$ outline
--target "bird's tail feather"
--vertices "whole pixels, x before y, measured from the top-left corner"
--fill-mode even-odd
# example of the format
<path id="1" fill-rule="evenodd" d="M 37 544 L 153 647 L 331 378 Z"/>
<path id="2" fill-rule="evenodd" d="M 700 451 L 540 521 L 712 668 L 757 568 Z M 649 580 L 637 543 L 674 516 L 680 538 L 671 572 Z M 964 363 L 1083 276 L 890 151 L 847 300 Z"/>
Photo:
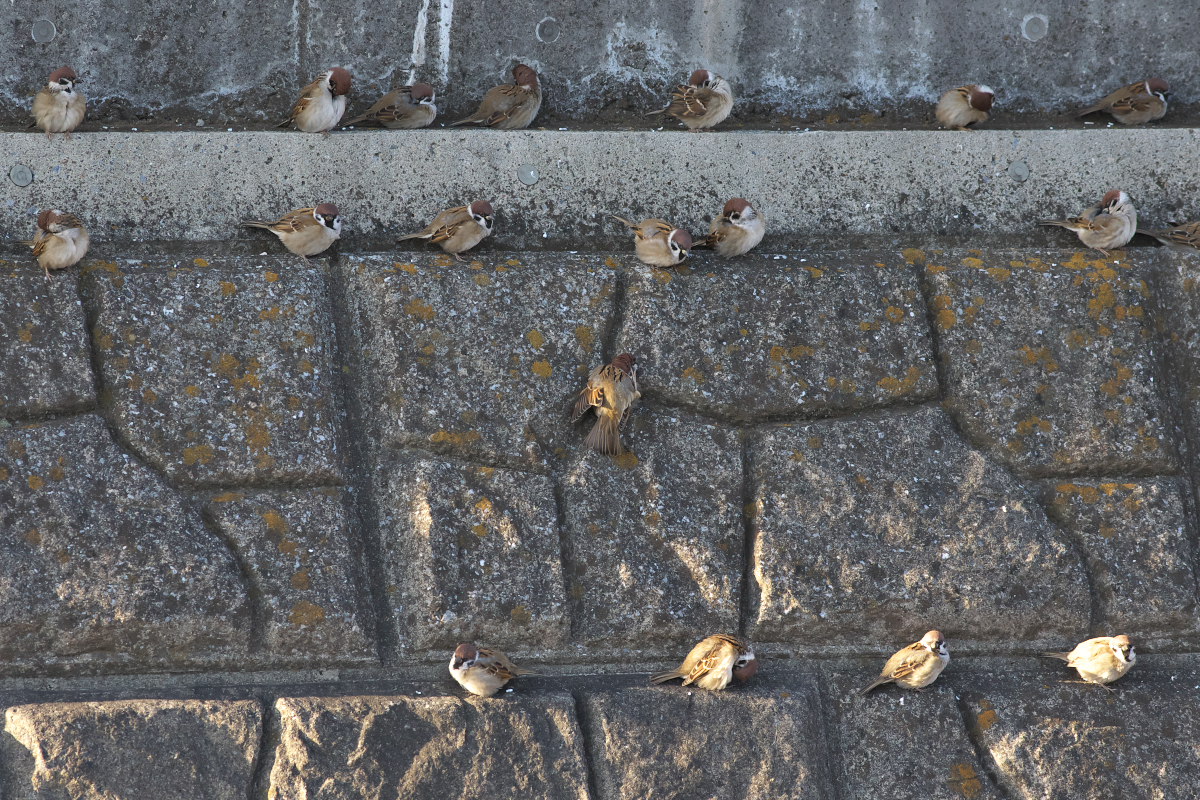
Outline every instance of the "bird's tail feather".
<path id="1" fill-rule="evenodd" d="M 620 440 L 620 432 L 616 418 L 610 414 L 601 413 L 585 440 L 585 446 L 606 455 L 618 456 L 625 452 Z"/>

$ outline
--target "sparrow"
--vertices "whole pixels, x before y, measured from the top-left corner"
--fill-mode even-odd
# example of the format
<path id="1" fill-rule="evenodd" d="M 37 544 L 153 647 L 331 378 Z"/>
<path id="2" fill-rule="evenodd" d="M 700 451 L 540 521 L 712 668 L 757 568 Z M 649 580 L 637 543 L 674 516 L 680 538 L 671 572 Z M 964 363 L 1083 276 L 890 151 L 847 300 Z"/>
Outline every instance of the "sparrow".
<path id="1" fill-rule="evenodd" d="M 457 260 L 462 261 L 461 253 L 471 249 L 490 234 L 492 230 L 494 210 L 488 201 L 478 200 L 466 205 L 445 210 L 438 214 L 430 224 L 419 232 L 397 238 L 397 243 L 417 238 L 428 240 L 440 245 L 444 251 L 454 255 Z"/>
<path id="2" fill-rule="evenodd" d="M 581 391 L 573 409 L 572 423 L 578 422 L 589 410 L 594 409 L 597 419 L 585 441 L 585 446 L 607 455 L 620 455 L 625 452 L 620 439 L 620 432 L 629 416 L 633 405 L 641 396 L 637 379 L 637 369 L 634 357 L 628 353 L 621 353 L 609 364 L 597 366 L 590 373 L 586 387 Z"/>
<path id="3" fill-rule="evenodd" d="M 732 258 L 744 254 L 759 244 L 765 235 L 765 221 L 748 201 L 742 198 L 733 198 L 725 204 L 720 215 L 712 220 L 709 235 L 695 246 L 713 248 L 723 258 Z"/>
<path id="4" fill-rule="evenodd" d="M 429 126 L 435 119 L 437 112 L 435 91 L 429 84 L 418 83 L 410 86 L 403 86 L 386 94 L 363 114 L 343 123 L 342 127 L 365 123 L 374 123 L 390 129 L 415 129 Z"/>
<path id="5" fill-rule="evenodd" d="M 698 131 L 710 129 L 726 119 L 732 110 L 733 100 L 730 84 L 724 79 L 708 70 L 698 69 L 691 74 L 688 85 L 679 85 L 672 94 L 672 101 L 665 108 L 648 113 L 646 116 L 664 114 L 674 117 L 680 121 L 691 131 Z"/>
<path id="6" fill-rule="evenodd" d="M 449 663 L 450 674 L 457 683 L 471 693 L 484 697 L 491 697 L 513 678 L 522 675 L 535 674 L 530 671 L 516 666 L 502 651 L 496 649 L 478 648 L 472 643 L 463 643 L 458 645 Z"/>
<path id="7" fill-rule="evenodd" d="M 1136 662 L 1136 655 L 1130 639 L 1125 634 L 1112 637 L 1104 636 L 1090 639 L 1078 644 L 1071 652 L 1044 652 L 1043 656 L 1066 661 L 1067 665 L 1076 669 L 1079 675 L 1085 682 L 1101 685 L 1112 683 L 1125 675 Z"/>
<path id="8" fill-rule="evenodd" d="M 1152 237 L 1174 249 L 1200 249 L 1200 222 L 1191 222 L 1172 226 L 1167 229 L 1147 229 L 1139 228 L 1137 232 Z"/>
<path id="9" fill-rule="evenodd" d="M 267 229 L 276 235 L 287 249 L 307 260 L 309 256 L 318 254 L 329 248 L 340 236 L 342 225 L 337 206 L 331 203 L 322 203 L 315 207 L 298 209 L 290 212 L 273 222 L 254 220 L 243 221 L 242 226 Z"/>
<path id="10" fill-rule="evenodd" d="M 311 133 L 327 133 L 336 126 L 345 112 L 347 101 L 346 96 L 351 88 L 351 76 L 348 70 L 341 67 L 335 67 L 323 73 L 303 89 L 300 97 L 292 108 L 288 118 L 276 127 L 284 127 L 291 124 L 301 131 Z"/>
<path id="11" fill-rule="evenodd" d="M 757 673 L 758 664 L 751 645 L 743 639 L 725 634 L 716 634 L 707 637 L 693 647 L 680 666 L 674 670 L 653 675 L 650 679 L 652 683 L 658 684 L 677 678 L 682 678 L 684 686 L 694 684 L 698 687 L 714 691 L 724 690 L 735 677 L 741 684 Z"/>
<path id="12" fill-rule="evenodd" d="M 645 219 L 638 224 L 615 215 L 612 217 L 635 231 L 635 251 L 638 258 L 646 265 L 664 267 L 675 266 L 685 260 L 692 245 L 692 238 L 688 232 L 657 218 Z"/>
<path id="13" fill-rule="evenodd" d="M 968 126 L 986 121 L 994 101 L 994 92 L 987 85 L 965 85 L 949 91 L 942 95 L 936 107 L 935 114 L 937 120 L 944 128 L 958 130 L 970 130 Z"/>
<path id="14" fill-rule="evenodd" d="M 1131 200 L 1124 191 L 1112 190 L 1104 195 L 1099 204 L 1086 210 L 1078 217 L 1061 220 L 1044 220 L 1041 225 L 1059 226 L 1075 231 L 1083 244 L 1108 256 L 1108 250 L 1121 247 L 1128 243 L 1137 230 L 1137 215 Z"/>
<path id="15" fill-rule="evenodd" d="M 75 89 L 75 84 L 80 80 L 74 70 L 67 65 L 52 72 L 49 77 L 47 86 L 38 91 L 33 101 L 32 112 L 36 126 L 45 131 L 49 139 L 53 133 L 63 133 L 66 138 L 70 138 L 70 133 L 75 130 L 84 118 L 86 110 L 86 97 Z"/>
<path id="16" fill-rule="evenodd" d="M 89 236 L 78 217 L 72 214 L 65 214 L 57 210 L 44 210 L 39 213 L 37 220 L 37 230 L 33 239 L 25 243 L 32 247 L 33 253 L 44 272 L 46 280 L 50 279 L 49 271 L 67 268 L 79 262 L 87 252 L 90 243 Z"/>
<path id="17" fill-rule="evenodd" d="M 480 124 L 499 129 L 520 129 L 528 127 L 538 113 L 542 100 L 542 93 L 536 71 L 524 64 L 517 64 L 513 70 L 513 83 L 494 87 L 486 93 L 475 113 L 468 117 L 453 123 L 450 127 L 466 124 Z"/>
<path id="18" fill-rule="evenodd" d="M 918 641 L 897 652 L 889 658 L 877 679 L 860 692 L 864 696 L 879 686 L 893 682 L 906 689 L 921 690 L 934 682 L 949 662 L 950 658 L 943 635 L 937 630 L 930 630 Z"/>
<path id="19" fill-rule="evenodd" d="M 1151 78 L 1121 88 L 1092 105 L 1075 112 L 1076 118 L 1099 111 L 1105 111 L 1122 124 L 1133 125 L 1141 124 L 1160 119 L 1167 113 L 1167 97 L 1169 90 L 1168 82 L 1160 78 Z"/>

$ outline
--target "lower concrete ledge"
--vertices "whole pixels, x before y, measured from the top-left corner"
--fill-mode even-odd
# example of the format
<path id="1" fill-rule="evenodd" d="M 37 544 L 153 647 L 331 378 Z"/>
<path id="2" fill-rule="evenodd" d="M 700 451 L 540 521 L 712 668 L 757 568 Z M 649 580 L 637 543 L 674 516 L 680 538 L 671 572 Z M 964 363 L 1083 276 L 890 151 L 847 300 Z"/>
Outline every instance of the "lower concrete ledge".
<path id="1" fill-rule="evenodd" d="M 0 133 L 1 174 L 21 164 L 34 174 L 28 186 L 0 179 L 0 239 L 28 239 L 38 209 L 56 207 L 78 213 L 94 231 L 93 241 L 216 240 L 251 236 L 235 228 L 240 219 L 272 215 L 319 202 L 336 202 L 345 216 L 344 240 L 353 248 L 356 237 L 382 237 L 417 229 L 445 207 L 486 196 L 497 209 L 496 244 L 520 250 L 547 239 L 586 246 L 597 237 L 612 240 L 620 231 L 608 215 L 664 217 L 700 234 L 730 196 L 748 197 L 769 220 L 770 237 L 846 233 L 922 232 L 955 235 L 1008 232 L 1030 235 L 1036 219 L 1076 214 L 1114 186 L 1128 191 L 1149 224 L 1200 216 L 1194 200 L 1200 188 L 1200 128 L 1147 128 L 1131 129 L 791 132 L 565 131 L 348 131 L 326 136 L 279 132 L 99 132 L 50 141 L 36 133 Z"/>

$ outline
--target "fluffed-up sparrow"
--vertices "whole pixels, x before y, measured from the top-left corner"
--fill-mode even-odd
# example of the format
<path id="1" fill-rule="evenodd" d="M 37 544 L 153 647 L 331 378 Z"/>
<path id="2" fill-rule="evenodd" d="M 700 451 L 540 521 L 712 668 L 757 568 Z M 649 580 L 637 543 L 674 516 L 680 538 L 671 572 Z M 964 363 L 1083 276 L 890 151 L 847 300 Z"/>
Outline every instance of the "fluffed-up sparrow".
<path id="1" fill-rule="evenodd" d="M 500 650 L 477 647 L 470 642 L 458 645 L 449 663 L 450 674 L 457 683 L 471 693 L 484 697 L 490 697 L 506 685 L 508 681 L 517 676 L 535 674 L 528 670 L 518 667 Z"/>
<path id="2" fill-rule="evenodd" d="M 1161 78 L 1151 78 L 1118 89 L 1094 104 L 1075 112 L 1076 118 L 1100 111 L 1105 111 L 1120 123 L 1130 125 L 1142 124 L 1160 119 L 1165 115 L 1168 109 L 1167 97 L 1169 93 L 1169 84 Z"/>
<path id="3" fill-rule="evenodd" d="M 424 83 L 417 83 L 410 86 L 402 86 L 386 94 L 363 114 L 342 123 L 341 127 L 370 123 L 377 124 L 390 129 L 415 129 L 429 126 L 437 115 L 436 94 L 432 86 Z"/>
<path id="4" fill-rule="evenodd" d="M 424 239 L 440 245 L 445 252 L 453 254 L 458 261 L 464 260 L 460 254 L 474 247 L 492 232 L 494 211 L 489 201 L 478 200 L 466 205 L 445 210 L 439 213 L 431 223 L 419 232 L 399 237 L 398 242 L 414 239 Z"/>
<path id="5" fill-rule="evenodd" d="M 721 257 L 730 258 L 745 254 L 760 243 L 764 236 L 766 228 L 764 219 L 747 200 L 740 198 L 732 198 L 725 204 L 720 215 L 712 220 L 709 235 L 695 246 L 713 248 Z"/>
<path id="6" fill-rule="evenodd" d="M 686 259 L 689 251 L 693 245 L 691 235 L 685 230 L 678 228 L 663 220 L 655 218 L 645 219 L 637 224 L 616 215 L 612 217 L 635 231 L 635 251 L 638 258 L 644 263 L 651 266 L 668 267 L 677 265 Z"/>
<path id="7" fill-rule="evenodd" d="M 994 92 L 989 86 L 973 84 L 964 86 L 948 91 L 941 96 L 935 110 L 936 119 L 945 129 L 970 130 L 969 126 L 986 121 L 994 102 Z"/>
<path id="8" fill-rule="evenodd" d="M 292 211 L 273 221 L 247 220 L 241 224 L 246 227 L 266 229 L 274 233 L 288 250 L 306 259 L 310 256 L 318 254 L 329 248 L 340 236 L 342 225 L 338 208 L 333 203 L 323 203 L 311 208 L 304 208 Z"/>
<path id="9" fill-rule="evenodd" d="M 90 238 L 80 219 L 72 214 L 65 214 L 57 210 L 44 210 L 39 213 L 37 220 L 37 230 L 33 239 L 27 243 L 33 248 L 33 254 L 44 271 L 46 279 L 50 278 L 49 271 L 63 269 L 74 265 L 82 259 L 88 250 Z"/>
<path id="10" fill-rule="evenodd" d="M 1191 222 L 1175 225 L 1166 229 L 1147 229 L 1139 228 L 1138 233 L 1150 236 L 1174 249 L 1200 249 L 1200 222 Z"/>
<path id="11" fill-rule="evenodd" d="M 907 689 L 921 690 L 934 682 L 949 662 L 950 658 L 943 635 L 937 630 L 930 630 L 918 641 L 897 652 L 889 658 L 879 676 L 875 681 L 862 690 L 861 694 L 865 695 L 881 685 L 893 683 Z"/>
<path id="12" fill-rule="evenodd" d="M 327 133 L 339 123 L 345 111 L 347 103 L 346 95 L 351 91 L 351 74 L 343 67 L 335 67 L 319 75 L 314 81 L 305 87 L 286 120 L 277 127 L 293 125 L 300 131 L 311 133 Z"/>
<path id="13" fill-rule="evenodd" d="M 472 115 L 451 124 L 451 127 L 466 124 L 479 124 L 498 129 L 525 129 L 536 117 L 542 101 L 542 92 L 536 71 L 525 64 L 517 64 L 513 70 L 513 83 L 494 87 L 486 93 L 478 108 Z"/>
<path id="14" fill-rule="evenodd" d="M 1083 245 L 1108 255 L 1109 250 L 1121 247 L 1128 243 L 1137 230 L 1137 213 L 1131 200 L 1125 192 L 1117 190 L 1108 191 L 1098 204 L 1084 211 L 1080 216 L 1063 220 L 1044 220 L 1041 225 L 1058 226 L 1075 231 Z"/>
<path id="15" fill-rule="evenodd" d="M 86 116 L 86 97 L 75 89 L 75 84 L 80 80 L 74 70 L 68 65 L 55 70 L 50 74 L 47 85 L 37 92 L 33 102 L 32 113 L 37 126 L 46 132 L 48 138 L 55 133 L 63 133 L 67 139 Z"/>
<path id="16" fill-rule="evenodd" d="M 707 690 L 720 691 L 727 687 L 733 678 L 741 684 L 757 673 L 758 663 L 751 645 L 739 637 L 723 634 L 716 634 L 707 637 L 695 645 L 678 668 L 651 676 L 651 683 L 658 684 L 681 677 L 685 686 L 694 684 Z"/>
<path id="17" fill-rule="evenodd" d="M 577 422 L 590 410 L 594 410 L 597 420 L 585 440 L 585 446 L 607 455 L 620 455 L 625 452 L 619 434 L 631 412 L 632 407 L 641 395 L 638 385 L 635 359 L 630 353 L 621 353 L 609 364 L 597 366 L 590 373 L 586 387 L 582 390 L 574 406 L 572 422 Z"/>
<path id="18" fill-rule="evenodd" d="M 732 110 L 733 98 L 730 84 L 723 78 L 708 70 L 698 69 L 691 74 L 688 85 L 679 85 L 672 94 L 672 101 L 664 108 L 649 113 L 645 116 L 664 114 L 676 118 L 692 132 L 710 129 L 726 119 Z"/>
<path id="19" fill-rule="evenodd" d="M 1125 635 L 1105 636 L 1089 639 L 1077 645 L 1071 652 L 1044 652 L 1044 656 L 1065 661 L 1068 666 L 1076 669 L 1081 679 L 1086 682 L 1101 685 L 1112 683 L 1125 675 L 1136 662 L 1136 653 L 1129 637 Z"/>

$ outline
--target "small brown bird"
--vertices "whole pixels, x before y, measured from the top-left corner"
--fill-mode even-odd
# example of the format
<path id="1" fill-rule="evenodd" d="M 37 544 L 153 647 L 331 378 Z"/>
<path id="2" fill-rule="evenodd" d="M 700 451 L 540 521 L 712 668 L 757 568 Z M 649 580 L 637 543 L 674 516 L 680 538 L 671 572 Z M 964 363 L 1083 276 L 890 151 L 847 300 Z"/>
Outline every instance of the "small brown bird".
<path id="1" fill-rule="evenodd" d="M 469 692 L 484 697 L 490 697 L 502 688 L 508 681 L 517 676 L 535 674 L 530 671 L 516 666 L 502 651 L 496 649 L 478 648 L 469 642 L 458 645 L 449 663 L 449 671 L 454 680 Z"/>
<path id="2" fill-rule="evenodd" d="M 645 219 L 637 224 L 616 215 L 612 217 L 635 231 L 635 252 L 640 261 L 651 266 L 668 267 L 677 265 L 686 259 L 689 251 L 693 246 L 691 235 L 685 230 L 678 228 L 663 220 L 655 218 Z"/>
<path id="3" fill-rule="evenodd" d="M 32 247 L 33 254 L 44 271 L 46 280 L 50 279 L 49 271 L 67 268 L 79 262 L 87 252 L 90 242 L 89 235 L 78 217 L 72 214 L 65 214 L 57 210 L 42 210 L 37 219 L 37 229 L 34 239 L 26 243 Z"/>
<path id="4" fill-rule="evenodd" d="M 322 203 L 315 207 L 298 209 L 290 212 L 275 221 L 246 220 L 241 224 L 246 227 L 266 229 L 274 233 L 288 250 L 307 260 L 309 256 L 318 254 L 329 248 L 340 236 L 342 225 L 337 206 L 331 203 Z"/>
<path id="5" fill-rule="evenodd" d="M 683 686 L 694 685 L 708 690 L 719 691 L 727 687 L 732 679 L 737 679 L 739 683 L 746 681 L 757 672 L 758 664 L 751 645 L 744 640 L 731 635 L 718 634 L 707 637 L 693 647 L 680 666 L 674 670 L 653 675 L 650 679 L 652 683 L 658 684 L 677 678 L 683 678 Z"/>
<path id="6" fill-rule="evenodd" d="M 480 124 L 499 129 L 522 129 L 528 127 L 538 113 L 542 100 L 542 93 L 536 71 L 524 64 L 517 64 L 513 70 L 513 83 L 495 87 L 487 92 L 476 112 L 468 117 L 453 123 L 451 127 L 466 124 Z"/>
<path id="7" fill-rule="evenodd" d="M 710 129 L 726 119 L 732 111 L 733 99 L 730 84 L 724 79 L 708 70 L 698 69 L 691 74 L 688 85 L 679 85 L 672 94 L 672 100 L 665 108 L 650 112 L 646 116 L 663 114 L 674 117 L 684 124 L 691 132 Z"/>
<path id="8" fill-rule="evenodd" d="M 695 246 L 713 248 L 721 257 L 730 258 L 745 254 L 760 243 L 766 233 L 765 221 L 748 201 L 742 198 L 732 198 L 724 205 L 722 213 L 711 222 L 709 235 Z"/>
<path id="9" fill-rule="evenodd" d="M 1078 117 L 1101 111 L 1108 113 L 1120 123 L 1130 125 L 1142 124 L 1160 119 L 1165 115 L 1168 109 L 1167 97 L 1169 93 L 1168 83 L 1160 78 L 1153 78 L 1134 83 L 1119 89 L 1092 105 L 1075 112 L 1075 116 Z"/>
<path id="10" fill-rule="evenodd" d="M 1139 228 L 1137 232 L 1154 238 L 1173 249 L 1187 250 L 1200 249 L 1200 222 L 1191 222 L 1175 225 L 1167 229 L 1147 229 Z"/>
<path id="11" fill-rule="evenodd" d="M 877 679 L 863 690 L 860 694 L 865 695 L 881 685 L 893 682 L 906 689 L 921 690 L 934 682 L 949 662 L 950 657 L 940 630 L 930 630 L 920 640 L 897 652 L 889 658 Z"/>
<path id="12" fill-rule="evenodd" d="M 572 422 L 578 422 L 589 410 L 593 410 L 597 419 L 585 441 L 585 446 L 607 455 L 620 455 L 625 452 L 619 436 L 634 404 L 641 396 L 637 379 L 637 369 L 634 357 L 627 352 L 615 357 L 611 363 L 595 367 L 591 372 L 586 387 L 581 391 L 573 409 Z"/>
<path id="13" fill-rule="evenodd" d="M 46 132 L 48 138 L 55 133 L 63 133 L 67 139 L 83 120 L 86 112 L 86 97 L 75 89 L 75 84 L 80 80 L 74 70 L 68 65 L 55 70 L 50 74 L 47 85 L 38 92 L 33 101 L 32 112 L 36 125 Z"/>
<path id="14" fill-rule="evenodd" d="M 351 74 L 343 67 L 335 67 L 323 73 L 303 89 L 300 97 L 292 108 L 288 118 L 276 127 L 284 127 L 291 124 L 301 131 L 311 133 L 327 133 L 339 123 L 345 111 L 347 102 L 346 96 L 351 90 Z"/>
<path id="15" fill-rule="evenodd" d="M 429 84 L 419 83 L 409 86 L 403 86 L 386 94 L 363 114 L 343 123 L 341 127 L 345 127 L 367 123 L 377 124 L 390 129 L 416 129 L 429 126 L 436 117 L 437 112 L 435 91 Z"/>
<path id="16" fill-rule="evenodd" d="M 1093 638 L 1080 643 L 1071 652 L 1044 652 L 1044 656 L 1065 661 L 1069 667 L 1075 668 L 1084 682 L 1100 685 L 1105 685 L 1113 682 L 1124 676 L 1136 662 L 1136 653 L 1129 637 L 1124 634 L 1112 637 L 1105 636 Z"/>
<path id="17" fill-rule="evenodd" d="M 1086 210 L 1078 217 L 1061 220 L 1044 220 L 1038 224 L 1063 227 L 1075 231 L 1084 245 L 1107 255 L 1109 250 L 1121 247 L 1128 243 L 1137 230 L 1137 215 L 1132 201 L 1125 192 L 1117 190 L 1108 191 L 1098 204 Z"/>
<path id="18" fill-rule="evenodd" d="M 986 121 L 994 102 L 994 93 L 987 85 L 965 85 L 949 91 L 942 95 L 936 107 L 935 114 L 937 120 L 944 128 L 958 130 L 970 130 L 969 126 Z"/>
<path id="19" fill-rule="evenodd" d="M 474 247 L 492 232 L 494 211 L 489 201 L 477 200 L 468 205 L 449 209 L 440 212 L 430 224 L 419 232 L 399 237 L 397 243 L 413 239 L 424 239 L 440 245 L 445 252 L 453 254 L 458 261 L 464 261 L 460 254 Z"/>

